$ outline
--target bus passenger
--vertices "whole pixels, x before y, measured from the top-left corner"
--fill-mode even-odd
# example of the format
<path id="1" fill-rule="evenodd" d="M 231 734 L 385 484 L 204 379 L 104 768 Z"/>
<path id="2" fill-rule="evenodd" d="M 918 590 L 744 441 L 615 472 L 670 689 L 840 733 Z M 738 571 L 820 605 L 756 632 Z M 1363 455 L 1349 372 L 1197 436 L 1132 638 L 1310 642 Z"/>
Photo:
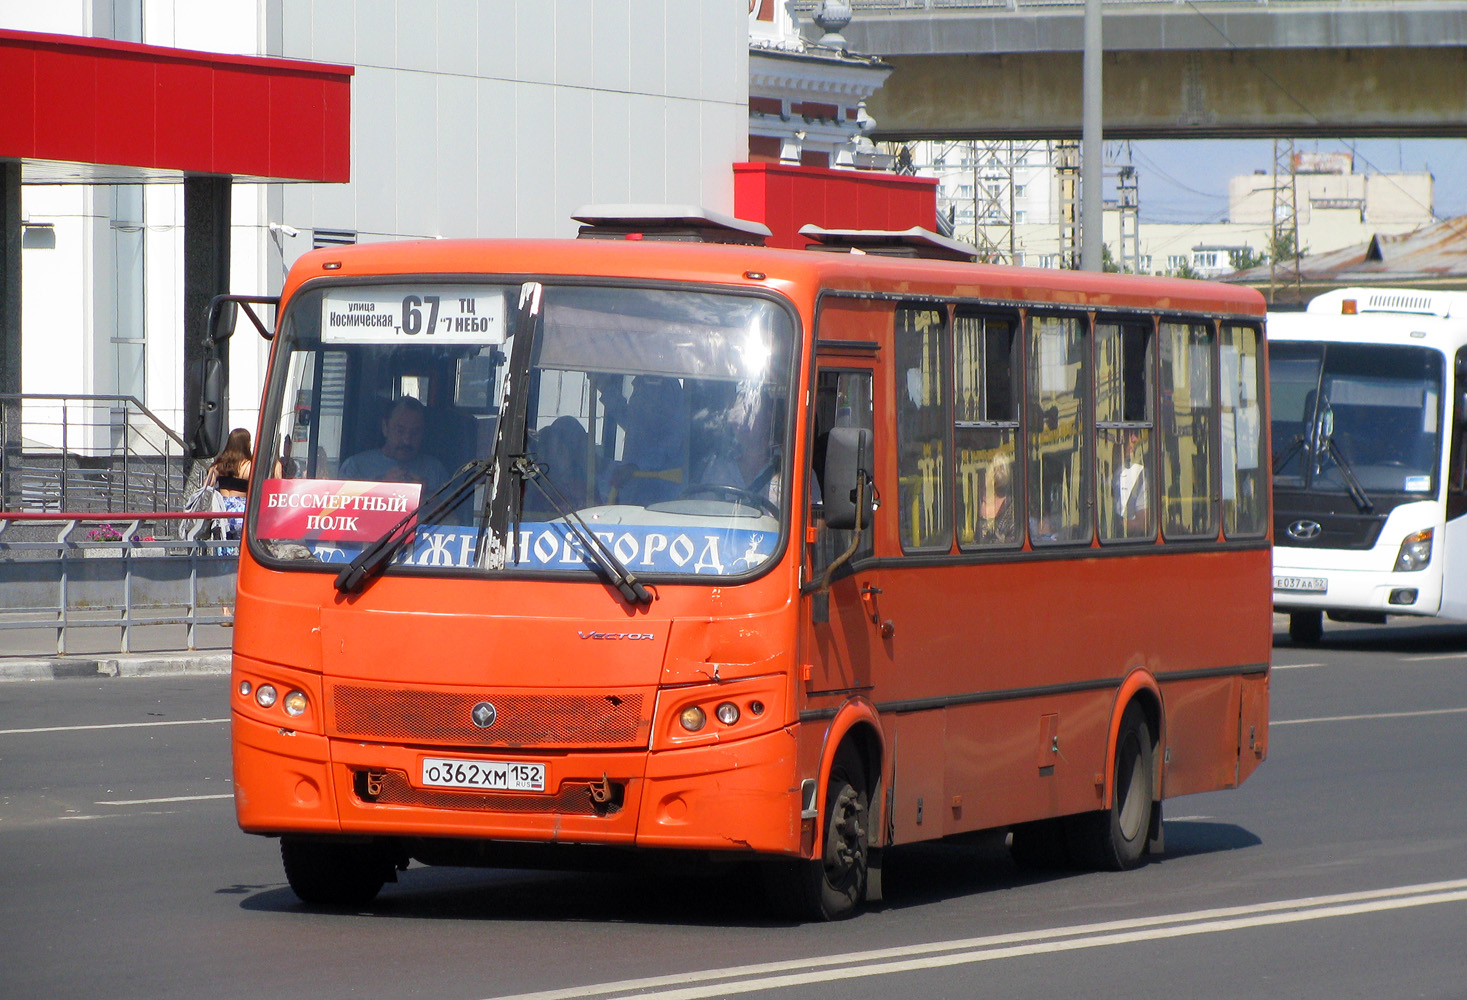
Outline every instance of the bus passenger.
<path id="1" fill-rule="evenodd" d="M 563 415 L 536 434 L 532 454 L 536 462 L 543 466 L 544 475 L 569 504 L 572 509 L 582 509 L 595 503 L 594 490 L 587 481 L 588 434 L 580 421 L 571 415 Z M 531 487 L 526 490 L 524 505 L 526 511 L 548 512 L 554 509 L 538 489 Z"/>
<path id="2" fill-rule="evenodd" d="M 1115 511 L 1122 524 L 1122 537 L 1133 537 L 1145 535 L 1150 531 L 1148 495 L 1149 489 L 1143 460 L 1144 448 L 1140 430 L 1132 428 L 1127 430 L 1125 438 L 1124 460 L 1115 473 L 1114 492 Z"/>
<path id="3" fill-rule="evenodd" d="M 414 397 L 404 396 L 392 403 L 381 423 L 381 431 L 384 441 L 381 447 L 353 455 L 343 462 L 340 471 L 341 479 L 387 482 L 420 483 L 425 494 L 444 482 L 446 475 L 442 462 L 421 450 L 426 420 L 424 405 Z"/>
<path id="4" fill-rule="evenodd" d="M 612 468 L 607 493 L 608 500 L 613 503 L 645 505 L 678 497 L 683 492 L 688 446 L 689 407 L 679 379 L 669 377 L 640 375 L 633 379 L 631 398 L 624 398 L 619 391 L 602 387 L 599 391 L 606 414 L 621 427 L 625 435 L 621 461 Z"/>
<path id="5" fill-rule="evenodd" d="M 1013 501 L 1012 478 L 1012 459 L 1008 452 L 1000 452 L 994 458 L 989 470 L 989 486 L 980 504 L 979 544 L 993 544 L 1017 541 L 1017 526 Z"/>

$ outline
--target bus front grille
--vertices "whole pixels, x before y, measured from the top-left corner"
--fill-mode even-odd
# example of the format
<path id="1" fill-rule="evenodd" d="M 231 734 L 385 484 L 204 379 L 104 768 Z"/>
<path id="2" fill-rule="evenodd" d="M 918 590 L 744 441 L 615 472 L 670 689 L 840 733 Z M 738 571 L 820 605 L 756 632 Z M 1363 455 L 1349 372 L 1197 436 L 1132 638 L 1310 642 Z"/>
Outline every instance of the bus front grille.
<path id="1" fill-rule="evenodd" d="M 519 694 L 411 689 L 339 683 L 330 690 L 333 736 L 397 743 L 513 748 L 637 748 L 649 745 L 651 722 L 641 693 L 588 695 L 572 694 Z M 474 709 L 484 704 L 493 705 L 493 723 L 482 727 L 474 722 Z"/>

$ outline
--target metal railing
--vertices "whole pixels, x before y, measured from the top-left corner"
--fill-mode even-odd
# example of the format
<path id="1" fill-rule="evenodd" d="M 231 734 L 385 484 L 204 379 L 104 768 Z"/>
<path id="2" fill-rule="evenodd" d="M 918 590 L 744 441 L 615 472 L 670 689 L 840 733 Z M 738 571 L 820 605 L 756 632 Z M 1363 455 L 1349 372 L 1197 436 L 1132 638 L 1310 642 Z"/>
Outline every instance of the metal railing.
<path id="1" fill-rule="evenodd" d="M 200 538 L 211 521 L 232 515 L 209 513 L 56 514 L 0 512 L 0 630 L 46 629 L 55 631 L 57 655 L 67 654 L 67 629 L 120 628 L 120 653 L 131 653 L 132 632 L 141 626 L 185 625 L 187 649 L 197 649 L 197 626 L 231 622 L 222 609 L 234 605 L 238 541 Z"/>
<path id="2" fill-rule="evenodd" d="M 186 484 L 188 448 L 180 437 L 133 396 L 108 395 L 0 394 L 0 428 L 3 432 L 3 446 L 0 450 L 0 505 L 9 510 L 98 512 L 181 509 Z"/>
<path id="3" fill-rule="evenodd" d="M 959 9 L 1005 11 L 1046 7 L 1083 7 L 1086 0 L 847 0 L 856 15 L 868 12 L 894 12 Z M 1211 7 L 1230 5 L 1235 7 L 1290 6 L 1336 7 L 1348 5 L 1349 0 L 1100 0 L 1105 8 L 1205 5 Z M 823 0 L 795 0 L 794 9 L 807 19 L 822 6 Z"/>

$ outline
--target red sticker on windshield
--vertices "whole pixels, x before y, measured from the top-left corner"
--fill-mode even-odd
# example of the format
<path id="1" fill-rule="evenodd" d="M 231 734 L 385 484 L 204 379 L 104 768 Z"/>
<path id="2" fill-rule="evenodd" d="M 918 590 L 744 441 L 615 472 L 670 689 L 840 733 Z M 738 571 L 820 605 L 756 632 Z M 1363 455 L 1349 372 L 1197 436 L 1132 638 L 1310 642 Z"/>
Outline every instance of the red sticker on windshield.
<path id="1" fill-rule="evenodd" d="M 258 516 L 256 538 L 301 541 L 374 541 L 418 507 L 421 484 L 307 479 L 267 479 L 264 484 Z"/>

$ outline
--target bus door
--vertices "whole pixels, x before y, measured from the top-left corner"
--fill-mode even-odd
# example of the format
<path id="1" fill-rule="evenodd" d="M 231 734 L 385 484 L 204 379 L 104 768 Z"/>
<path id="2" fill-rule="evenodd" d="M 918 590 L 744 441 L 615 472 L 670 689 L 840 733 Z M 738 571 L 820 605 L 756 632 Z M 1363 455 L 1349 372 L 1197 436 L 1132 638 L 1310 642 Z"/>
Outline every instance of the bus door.
<path id="1" fill-rule="evenodd" d="M 1456 351 L 1453 368 L 1453 391 L 1450 406 L 1444 409 L 1452 415 L 1447 428 L 1449 433 L 1445 515 L 1439 559 L 1441 563 L 1441 594 L 1440 615 L 1456 619 L 1467 619 L 1467 589 L 1461 585 L 1467 578 L 1467 347 Z"/>
<path id="2" fill-rule="evenodd" d="M 875 661 L 888 659 L 881 635 L 879 572 L 870 566 L 874 533 L 867 515 L 861 531 L 829 529 L 824 520 L 824 489 L 837 489 L 837 484 L 826 482 L 826 454 L 832 428 L 858 428 L 873 434 L 873 474 L 880 442 L 874 438 L 872 399 L 873 372 L 869 367 L 845 364 L 843 359 L 820 357 L 815 381 L 809 500 L 805 534 L 806 561 L 802 593 L 802 663 L 807 666 L 806 693 L 817 705 L 828 699 L 833 706 L 851 695 L 870 696 Z"/>

